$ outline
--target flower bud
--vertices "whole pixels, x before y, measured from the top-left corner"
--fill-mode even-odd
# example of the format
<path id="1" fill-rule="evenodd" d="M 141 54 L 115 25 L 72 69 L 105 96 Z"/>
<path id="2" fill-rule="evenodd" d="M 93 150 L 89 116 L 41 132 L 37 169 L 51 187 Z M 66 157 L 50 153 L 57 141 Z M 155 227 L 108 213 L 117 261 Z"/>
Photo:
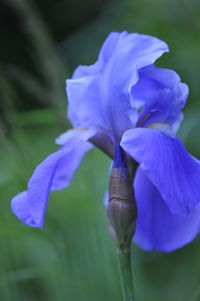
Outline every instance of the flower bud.
<path id="1" fill-rule="evenodd" d="M 119 145 L 115 152 L 114 162 L 110 177 L 109 190 L 109 202 L 107 211 L 109 222 L 109 228 L 111 236 L 115 242 L 120 252 L 128 252 L 130 245 L 132 239 L 135 232 L 135 227 L 136 223 L 137 213 L 136 203 L 134 197 L 133 184 L 132 180 L 129 175 L 129 172 L 125 160 L 123 151 Z"/>

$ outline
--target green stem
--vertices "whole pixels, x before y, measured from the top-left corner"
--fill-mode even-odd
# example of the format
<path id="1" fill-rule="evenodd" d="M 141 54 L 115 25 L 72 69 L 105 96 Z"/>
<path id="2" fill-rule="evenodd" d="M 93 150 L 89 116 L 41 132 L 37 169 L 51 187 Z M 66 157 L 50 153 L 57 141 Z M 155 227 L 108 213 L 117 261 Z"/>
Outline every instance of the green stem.
<path id="1" fill-rule="evenodd" d="M 123 295 L 123 301 L 134 301 L 134 294 L 132 277 L 131 262 L 131 254 L 130 250 L 127 252 L 122 252 L 118 250 L 118 255 L 120 268 L 121 276 L 121 283 Z"/>

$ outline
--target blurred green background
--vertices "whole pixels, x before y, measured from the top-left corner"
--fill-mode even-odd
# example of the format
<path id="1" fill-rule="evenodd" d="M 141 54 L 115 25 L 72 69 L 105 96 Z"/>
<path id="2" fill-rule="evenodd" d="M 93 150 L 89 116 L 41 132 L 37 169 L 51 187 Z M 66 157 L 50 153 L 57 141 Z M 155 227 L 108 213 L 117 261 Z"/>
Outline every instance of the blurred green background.
<path id="1" fill-rule="evenodd" d="M 41 0 L 6 0 L 0 4 L 0 154 L 0 301 L 99 301 L 122 300 L 121 294 L 117 260 L 114 246 L 108 234 L 106 214 L 102 201 L 108 182 L 109 159 L 98 150 L 94 149 L 87 156 L 75 176 L 72 185 L 66 190 L 52 193 L 47 210 L 45 226 L 43 230 L 33 229 L 21 223 L 10 211 L 10 199 L 20 191 L 26 189 L 26 184 L 34 169 L 46 156 L 57 149 L 53 139 L 71 126 L 66 119 L 65 79 L 70 76 L 74 68 L 80 64 L 92 64 L 96 59 L 100 46 L 110 31 L 120 31 L 125 30 L 153 35 L 167 42 L 171 51 L 159 60 L 158 65 L 176 70 L 190 87 L 190 94 L 185 112 L 185 118 L 179 134 L 184 141 L 189 151 L 200 159 L 200 0 L 194 0 L 75 0 Z M 133 245 L 133 259 L 134 281 L 137 301 L 200 301 L 200 239 L 196 238 L 190 245 L 170 254 L 144 252 Z"/>

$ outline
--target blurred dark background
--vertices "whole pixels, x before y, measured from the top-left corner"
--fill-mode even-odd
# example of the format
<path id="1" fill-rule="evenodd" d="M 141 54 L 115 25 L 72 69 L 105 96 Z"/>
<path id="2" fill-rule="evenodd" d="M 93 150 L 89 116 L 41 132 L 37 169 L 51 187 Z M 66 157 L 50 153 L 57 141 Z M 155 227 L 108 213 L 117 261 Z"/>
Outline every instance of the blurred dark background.
<path id="1" fill-rule="evenodd" d="M 97 149 L 93 150 L 85 159 L 75 177 L 72 184 L 67 190 L 52 193 L 48 206 L 44 230 L 32 229 L 18 221 L 10 209 L 10 199 L 17 193 L 26 188 L 26 184 L 34 169 L 46 156 L 57 149 L 54 143 L 54 138 L 71 126 L 66 118 L 66 109 L 65 80 L 79 64 L 90 64 L 95 61 L 102 43 L 110 31 L 119 31 L 126 30 L 155 36 L 167 42 L 171 51 L 158 60 L 159 66 L 173 69 L 179 73 L 183 81 L 189 85 L 190 93 L 187 106 L 184 110 L 185 117 L 179 135 L 184 141 L 189 151 L 200 159 L 200 0 L 194 0 L 58 0 L 6 0 L 0 2 L 0 225 L 0 301 L 50 301 L 121 300 L 121 294 L 115 249 L 108 235 L 106 215 L 102 201 L 108 182 L 109 159 Z M 180 250 L 169 254 L 144 252 L 133 245 L 133 265 L 135 286 L 137 301 L 200 301 L 200 239 L 196 238 L 193 242 Z"/>

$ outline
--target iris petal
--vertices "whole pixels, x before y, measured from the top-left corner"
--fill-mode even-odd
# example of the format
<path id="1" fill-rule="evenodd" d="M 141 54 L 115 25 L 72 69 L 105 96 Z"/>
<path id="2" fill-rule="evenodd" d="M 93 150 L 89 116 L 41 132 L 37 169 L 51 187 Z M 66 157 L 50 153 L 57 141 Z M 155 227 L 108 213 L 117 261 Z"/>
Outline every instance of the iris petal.
<path id="1" fill-rule="evenodd" d="M 180 81 L 180 78 L 177 73 L 172 70 L 159 68 L 152 65 L 139 70 L 139 79 L 135 86 L 133 86 L 131 91 L 132 95 L 133 101 L 137 107 L 143 107 L 139 115 L 138 126 L 146 126 L 151 123 L 156 122 L 165 122 L 172 125 L 180 119 L 180 114 L 181 110 L 184 106 L 188 95 L 188 86 Z"/>
<path id="2" fill-rule="evenodd" d="M 67 93 L 69 101 L 69 117 L 72 123 L 76 125 L 78 124 L 84 127 L 92 128 L 112 133 L 115 140 L 119 141 L 123 132 L 129 128 L 133 128 L 137 121 L 138 116 L 136 108 L 131 103 L 131 87 L 138 81 L 138 70 L 152 63 L 165 52 L 169 51 L 167 45 L 163 42 L 153 37 L 137 34 L 130 34 L 125 32 L 121 33 L 114 33 L 110 34 L 105 42 L 99 55 L 98 61 L 93 66 L 81 66 L 76 70 L 72 79 L 67 81 Z"/>
<path id="3" fill-rule="evenodd" d="M 195 206 L 200 200 L 200 163 L 189 154 L 187 152 L 183 144 L 177 137 L 168 135 L 165 133 L 154 129 L 146 128 L 135 128 L 137 129 L 129 130 L 124 133 L 121 144 L 125 151 L 139 163 L 146 176 L 150 179 L 157 188 L 171 211 L 176 214 L 185 215 L 189 213 L 191 208 Z"/>
<path id="4" fill-rule="evenodd" d="M 12 200 L 11 204 L 11 208 L 12 210 L 19 219 L 24 223 L 28 225 L 33 227 L 37 227 L 31 215 L 30 210 L 29 204 L 27 200 L 27 191 L 23 191 L 15 196 Z"/>
<path id="5" fill-rule="evenodd" d="M 86 142 L 86 133 L 82 130 L 76 130 L 65 136 L 65 141 L 60 150 L 48 156 L 35 170 L 29 181 L 27 191 L 20 194 L 13 198 L 11 206 L 13 211 L 18 218 L 30 226 L 43 227 L 44 221 L 44 217 L 49 195 L 51 190 L 61 189 L 69 185 L 76 170 L 86 152 L 91 149 L 92 145 L 88 142 Z M 87 132 L 87 139 L 95 133 L 92 131 Z"/>
<path id="6" fill-rule="evenodd" d="M 143 171 L 139 168 L 136 175 L 134 186 L 138 209 L 138 217 L 136 229 L 136 233 L 133 240 L 143 249 L 148 251 L 153 250 L 168 252 L 173 251 L 183 246 L 193 240 L 195 236 L 199 233 L 200 227 L 200 204 L 193 208 L 188 216 L 181 216 L 173 214 L 166 205 L 159 192 L 149 179 L 144 175 Z"/>

